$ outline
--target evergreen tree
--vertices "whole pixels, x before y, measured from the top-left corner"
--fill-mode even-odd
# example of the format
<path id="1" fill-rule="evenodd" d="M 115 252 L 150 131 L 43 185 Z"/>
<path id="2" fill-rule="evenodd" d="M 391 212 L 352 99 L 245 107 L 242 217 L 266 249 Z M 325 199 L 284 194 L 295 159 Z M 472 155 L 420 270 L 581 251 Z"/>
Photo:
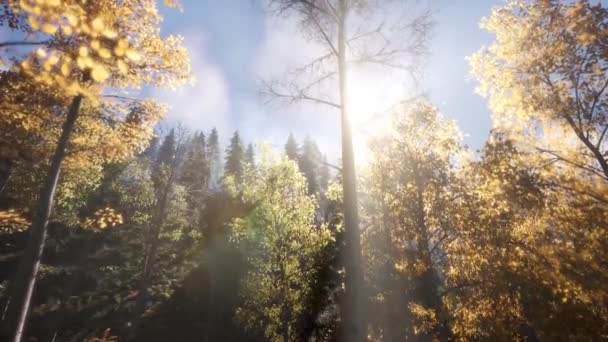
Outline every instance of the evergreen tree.
<path id="1" fill-rule="evenodd" d="M 249 143 L 247 147 L 247 149 L 245 153 L 245 161 L 251 165 L 255 165 L 255 155 L 254 148 L 252 143 Z"/>
<path id="2" fill-rule="evenodd" d="M 158 150 L 156 161 L 154 165 L 155 169 L 159 169 L 163 165 L 170 165 L 173 161 L 176 155 L 176 143 L 175 130 L 171 129 L 169 133 L 165 137 L 163 141 Z"/>
<path id="3" fill-rule="evenodd" d="M 240 136 L 237 129 L 234 133 L 231 139 L 230 144 L 226 150 L 226 154 L 225 173 L 226 176 L 233 176 L 238 185 L 241 181 L 243 172 L 243 165 L 245 156 L 245 152 L 243 146 Z"/>
<path id="4" fill-rule="evenodd" d="M 207 150 L 207 157 L 209 164 L 210 176 L 209 185 L 211 189 L 217 189 L 219 185 L 219 181 L 221 178 L 222 169 L 221 158 L 221 153 L 219 139 L 219 135 L 217 129 L 213 128 L 210 133 L 207 142 L 206 146 Z"/>
<path id="5" fill-rule="evenodd" d="M 201 208 L 209 185 L 209 164 L 207 159 L 205 135 L 201 132 L 197 132 L 191 137 L 183 164 L 181 174 L 180 180 L 188 194 L 188 203 L 191 213 L 191 217 L 200 217 L 198 212 Z"/>
<path id="6" fill-rule="evenodd" d="M 308 194 L 314 194 L 320 190 L 318 177 L 321 158 L 321 154 L 315 141 L 308 135 L 303 142 L 299 159 L 299 164 L 300 170 L 304 175 L 308 184 Z"/>
<path id="7" fill-rule="evenodd" d="M 326 155 L 323 155 L 319 169 L 318 180 L 319 190 L 323 193 L 327 190 L 330 178 L 330 172 L 328 164 Z"/>
<path id="8" fill-rule="evenodd" d="M 160 139 L 157 135 L 154 135 L 151 140 L 150 139 L 149 146 L 143 151 L 142 155 L 150 160 L 154 160 L 156 159 L 159 147 L 159 143 Z"/>
<path id="9" fill-rule="evenodd" d="M 290 133 L 287 142 L 285 146 L 285 152 L 287 156 L 290 160 L 297 161 L 299 160 L 299 148 L 296 140 L 292 133 Z"/>

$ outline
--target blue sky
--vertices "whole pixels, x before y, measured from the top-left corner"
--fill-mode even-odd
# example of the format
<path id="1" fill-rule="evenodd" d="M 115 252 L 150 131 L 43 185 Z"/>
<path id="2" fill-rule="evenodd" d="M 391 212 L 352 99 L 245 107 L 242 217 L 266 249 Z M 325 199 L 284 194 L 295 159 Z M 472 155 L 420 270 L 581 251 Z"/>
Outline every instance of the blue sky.
<path id="1" fill-rule="evenodd" d="M 159 92 L 154 94 L 171 105 L 169 120 L 181 120 L 188 128 L 208 130 L 217 126 L 224 143 L 237 128 L 247 142 L 253 140 L 268 141 L 281 147 L 290 131 L 300 140 L 307 134 L 312 135 L 332 158 L 338 156 L 337 115 L 314 106 L 265 105 L 258 95 L 259 79 L 280 76 L 285 66 L 304 55 L 303 41 L 299 38 L 293 23 L 278 21 L 262 10 L 259 0 L 182 0 L 183 13 L 163 8 L 165 19 L 162 32 L 183 34 L 190 51 L 194 72 L 199 82 L 195 86 L 175 92 Z M 431 55 L 425 66 L 424 90 L 445 115 L 456 120 L 465 135 L 465 142 L 474 150 L 484 143 L 491 125 L 490 114 L 484 99 L 474 93 L 475 82 L 468 79 L 469 67 L 464 58 L 492 41 L 491 35 L 479 29 L 478 23 L 482 17 L 488 15 L 492 7 L 502 4 L 501 0 L 472 0 L 466 1 L 440 0 L 418 1 L 433 9 L 436 24 L 430 49 Z"/>

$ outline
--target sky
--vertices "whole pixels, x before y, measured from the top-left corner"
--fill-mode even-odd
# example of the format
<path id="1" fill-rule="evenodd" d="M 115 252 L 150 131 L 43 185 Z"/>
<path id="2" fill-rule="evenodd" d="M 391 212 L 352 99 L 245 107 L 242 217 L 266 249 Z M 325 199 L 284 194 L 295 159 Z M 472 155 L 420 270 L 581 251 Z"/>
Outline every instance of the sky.
<path id="1" fill-rule="evenodd" d="M 227 143 L 234 130 L 238 129 L 245 142 L 269 142 L 275 146 L 282 147 L 291 131 L 300 142 L 307 135 L 313 137 L 331 160 L 339 157 L 338 113 L 315 105 L 292 105 L 278 102 L 266 103 L 259 93 L 261 80 L 281 78 L 290 67 L 305 62 L 319 50 L 301 37 L 296 22 L 277 18 L 266 12 L 258 0 L 182 0 L 183 12 L 164 8 L 163 33 L 183 35 L 190 54 L 196 85 L 175 91 L 158 90 L 152 94 L 170 105 L 168 121 L 181 121 L 188 129 L 209 131 L 212 127 L 218 128 L 223 144 Z M 490 113 L 485 100 L 475 93 L 475 82 L 469 78 L 469 67 L 465 58 L 484 46 L 490 45 L 493 37 L 479 28 L 479 19 L 490 14 L 492 7 L 502 4 L 502 0 L 418 0 L 416 6 L 427 6 L 434 14 L 435 25 L 433 29 L 429 57 L 424 64 L 422 85 L 423 90 L 446 117 L 456 120 L 465 137 L 465 143 L 473 150 L 479 148 L 486 139 L 491 125 Z M 392 79 L 392 73 L 372 73 L 363 71 L 354 75 L 350 89 L 352 100 L 350 106 L 354 113 L 355 149 L 363 149 L 371 126 L 367 123 L 376 111 L 383 111 L 396 102 L 411 95 L 401 78 Z"/>

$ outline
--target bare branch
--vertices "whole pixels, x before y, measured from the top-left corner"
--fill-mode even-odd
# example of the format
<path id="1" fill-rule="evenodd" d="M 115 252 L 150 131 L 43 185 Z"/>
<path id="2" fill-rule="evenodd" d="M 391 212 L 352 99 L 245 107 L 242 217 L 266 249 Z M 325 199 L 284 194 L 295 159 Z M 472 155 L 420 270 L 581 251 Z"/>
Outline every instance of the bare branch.
<path id="1" fill-rule="evenodd" d="M 264 82 L 262 91 L 263 93 L 272 97 L 268 102 L 272 101 L 272 98 L 280 98 L 287 99 L 290 103 L 294 103 L 302 101 L 308 101 L 329 106 L 338 109 L 342 107 L 340 105 L 329 100 L 316 97 L 310 95 L 305 92 L 304 89 L 299 89 L 294 93 L 286 93 L 281 91 L 277 89 L 277 87 L 270 83 Z"/>
<path id="2" fill-rule="evenodd" d="M 536 150 L 540 152 L 549 154 L 551 155 L 558 160 L 579 168 L 592 173 L 604 179 L 608 180 L 608 179 L 601 171 L 594 168 L 590 166 L 581 164 L 577 162 L 573 161 L 558 154 L 557 152 L 538 147 L 536 147 Z"/>
<path id="3" fill-rule="evenodd" d="M 311 14 L 310 18 L 322 36 L 324 40 L 335 56 L 338 56 L 339 54 L 336 47 L 335 48 L 334 44 L 328 35 L 322 27 L 316 16 L 312 15 Z"/>
<path id="4" fill-rule="evenodd" d="M 50 43 L 49 39 L 46 41 L 30 41 L 32 42 L 24 41 L 12 41 L 4 42 L 0 43 L 0 48 L 3 48 L 11 46 L 20 46 L 39 45 L 45 45 Z"/>

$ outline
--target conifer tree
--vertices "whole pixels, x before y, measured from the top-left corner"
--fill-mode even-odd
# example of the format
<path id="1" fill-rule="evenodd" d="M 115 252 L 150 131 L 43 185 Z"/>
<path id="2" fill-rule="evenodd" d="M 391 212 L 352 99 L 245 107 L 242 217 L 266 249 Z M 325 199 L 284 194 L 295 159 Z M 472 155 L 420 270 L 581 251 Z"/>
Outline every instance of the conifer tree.
<path id="1" fill-rule="evenodd" d="M 300 170 L 304 175 L 307 181 L 309 194 L 316 194 L 319 190 L 319 170 L 321 158 L 321 153 L 315 141 L 309 136 L 307 136 L 302 143 L 301 152 L 299 156 L 299 164 Z"/>
<path id="2" fill-rule="evenodd" d="M 249 143 L 247 147 L 247 149 L 245 153 L 245 161 L 251 165 L 255 165 L 255 153 L 254 148 L 252 143 Z"/>
<path id="3" fill-rule="evenodd" d="M 226 176 L 233 176 L 237 184 L 241 184 L 240 183 L 242 179 L 244 158 L 245 158 L 245 153 L 241 139 L 238 131 L 235 131 L 229 145 L 226 150 L 226 154 L 225 173 Z"/>
<path id="4" fill-rule="evenodd" d="M 206 140 L 203 132 L 196 132 L 190 139 L 182 167 L 180 181 L 188 194 L 188 204 L 191 217 L 199 217 L 203 204 L 205 195 L 209 185 L 209 165 L 206 152 Z"/>
<path id="5" fill-rule="evenodd" d="M 299 149 L 298 144 L 295 138 L 292 133 L 290 133 L 287 141 L 285 147 L 285 152 L 287 156 L 290 160 L 297 161 L 299 160 Z"/>
<path id="6" fill-rule="evenodd" d="M 218 132 L 216 128 L 213 128 L 210 133 L 207 142 L 207 156 L 209 164 L 210 174 L 210 178 L 209 185 L 211 189 L 217 189 L 219 185 L 219 181 L 221 178 L 222 169 L 220 145 Z"/>
<path id="7" fill-rule="evenodd" d="M 330 176 L 330 172 L 328 163 L 326 155 L 323 155 L 321 160 L 321 164 L 319 168 L 319 174 L 318 181 L 319 189 L 322 193 L 326 192 L 329 184 Z"/>

